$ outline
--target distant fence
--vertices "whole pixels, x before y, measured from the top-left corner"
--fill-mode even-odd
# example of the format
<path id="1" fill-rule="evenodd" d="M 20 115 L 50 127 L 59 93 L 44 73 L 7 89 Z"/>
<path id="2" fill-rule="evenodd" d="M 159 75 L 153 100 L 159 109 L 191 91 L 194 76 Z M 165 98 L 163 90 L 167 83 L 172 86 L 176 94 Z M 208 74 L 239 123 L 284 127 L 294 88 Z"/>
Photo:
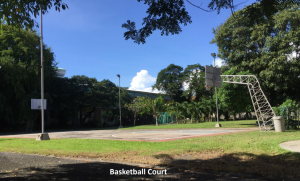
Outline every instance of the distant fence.
<path id="1" fill-rule="evenodd" d="M 176 121 L 176 113 L 172 113 L 171 115 L 167 112 L 161 112 L 158 120 L 158 124 L 167 124 L 172 122 L 175 123 Z M 157 123 L 156 122 L 156 119 L 154 115 L 153 117 L 153 124 Z"/>
<path id="2" fill-rule="evenodd" d="M 299 117 L 300 110 L 299 109 L 295 109 L 288 107 L 280 107 L 278 108 L 276 107 L 272 109 L 275 111 L 275 112 L 277 116 L 282 116 L 284 117 L 285 127 L 287 130 L 291 128 L 295 129 L 299 128 L 300 124 Z"/>

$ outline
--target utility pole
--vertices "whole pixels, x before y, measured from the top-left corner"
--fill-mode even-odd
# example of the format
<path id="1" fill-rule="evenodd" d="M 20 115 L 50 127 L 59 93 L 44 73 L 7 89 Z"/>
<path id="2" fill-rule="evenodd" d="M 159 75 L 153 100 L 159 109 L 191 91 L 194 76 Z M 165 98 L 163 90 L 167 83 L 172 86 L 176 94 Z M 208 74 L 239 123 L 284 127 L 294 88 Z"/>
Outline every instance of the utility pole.
<path id="1" fill-rule="evenodd" d="M 120 95 L 120 76 L 118 73 L 117 75 L 119 78 L 119 103 L 120 117 L 120 124 L 119 128 L 123 128 L 123 126 L 121 124 L 121 108 Z"/>
<path id="2" fill-rule="evenodd" d="M 217 125 L 216 123 L 215 127 L 221 127 L 221 124 L 219 124 L 218 109 L 217 94 L 217 87 L 215 87 L 216 99 L 216 113 Z M 211 54 L 214 59 L 214 67 L 216 67 L 215 64 L 215 59 L 216 55 L 217 54 L 213 53 Z"/>
<path id="3" fill-rule="evenodd" d="M 42 133 L 37 136 L 36 140 L 50 140 L 49 135 L 46 133 L 44 133 L 44 68 L 43 51 L 43 37 L 42 14 L 42 5 L 40 5 L 41 23 L 41 38 L 40 42 L 41 56 L 41 115 L 42 129 Z"/>

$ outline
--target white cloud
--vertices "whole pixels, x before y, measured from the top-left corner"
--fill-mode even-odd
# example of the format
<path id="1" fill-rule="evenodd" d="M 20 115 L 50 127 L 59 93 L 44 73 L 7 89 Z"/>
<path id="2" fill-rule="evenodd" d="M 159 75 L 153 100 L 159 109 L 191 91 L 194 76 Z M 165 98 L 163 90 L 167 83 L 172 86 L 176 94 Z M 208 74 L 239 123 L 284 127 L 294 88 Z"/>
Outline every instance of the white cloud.
<path id="1" fill-rule="evenodd" d="M 187 82 L 183 82 L 183 90 L 188 90 L 189 88 L 189 83 Z M 190 81 L 193 77 L 193 75 L 190 75 Z M 196 73 L 197 70 L 193 70 L 193 73 Z M 201 70 L 200 71 L 201 73 Z"/>
<path id="2" fill-rule="evenodd" d="M 217 67 L 220 67 L 224 65 L 223 60 L 219 58 L 218 57 L 215 61 Z M 214 65 L 214 61 L 213 60 L 212 65 Z"/>
<path id="3" fill-rule="evenodd" d="M 156 78 L 149 75 L 147 70 L 140 70 L 142 71 L 136 73 L 138 74 L 132 79 L 129 90 L 137 90 L 149 92 L 152 92 L 152 87 L 150 87 L 156 83 Z M 159 91 L 155 89 L 153 92 L 159 92 Z"/>

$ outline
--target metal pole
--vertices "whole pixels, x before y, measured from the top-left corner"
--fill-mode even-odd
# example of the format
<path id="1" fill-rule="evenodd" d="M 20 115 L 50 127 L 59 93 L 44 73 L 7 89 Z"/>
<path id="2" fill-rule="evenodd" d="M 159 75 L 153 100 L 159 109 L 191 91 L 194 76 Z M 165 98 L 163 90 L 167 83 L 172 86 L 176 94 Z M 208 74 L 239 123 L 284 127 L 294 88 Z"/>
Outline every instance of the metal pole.
<path id="1" fill-rule="evenodd" d="M 40 5 L 41 21 L 41 40 L 40 44 L 42 45 L 40 45 L 41 51 L 41 111 L 42 127 L 42 133 L 44 133 L 44 78 L 43 61 L 43 35 L 42 26 L 43 28 L 42 23 L 42 6 Z"/>
<path id="2" fill-rule="evenodd" d="M 218 108 L 217 95 L 217 89 L 215 86 L 216 98 L 216 114 L 217 120 L 217 124 L 219 124 L 218 113 Z M 214 68 L 215 66 L 215 56 L 214 58 Z"/>
<path id="3" fill-rule="evenodd" d="M 120 95 L 120 75 L 119 78 L 119 103 L 120 117 L 120 128 L 122 128 L 121 121 L 121 108 Z"/>

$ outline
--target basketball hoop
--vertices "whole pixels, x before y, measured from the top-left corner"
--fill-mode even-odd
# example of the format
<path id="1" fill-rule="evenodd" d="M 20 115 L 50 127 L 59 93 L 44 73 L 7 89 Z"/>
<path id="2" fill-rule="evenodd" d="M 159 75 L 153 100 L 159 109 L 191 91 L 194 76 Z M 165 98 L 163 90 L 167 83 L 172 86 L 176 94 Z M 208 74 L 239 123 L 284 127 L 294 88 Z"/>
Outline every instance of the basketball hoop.
<path id="1" fill-rule="evenodd" d="M 206 85 L 205 87 L 207 91 L 210 91 L 211 87 L 212 86 L 208 86 Z"/>

